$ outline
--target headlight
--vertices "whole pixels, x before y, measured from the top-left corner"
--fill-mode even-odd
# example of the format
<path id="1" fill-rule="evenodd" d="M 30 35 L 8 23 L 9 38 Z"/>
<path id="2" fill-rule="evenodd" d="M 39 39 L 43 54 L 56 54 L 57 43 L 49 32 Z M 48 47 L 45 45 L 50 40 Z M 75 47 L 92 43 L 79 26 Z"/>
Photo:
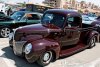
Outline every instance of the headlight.
<path id="1" fill-rule="evenodd" d="M 31 52 L 32 48 L 32 44 L 30 43 L 26 45 L 25 48 L 25 54 L 29 54 Z"/>

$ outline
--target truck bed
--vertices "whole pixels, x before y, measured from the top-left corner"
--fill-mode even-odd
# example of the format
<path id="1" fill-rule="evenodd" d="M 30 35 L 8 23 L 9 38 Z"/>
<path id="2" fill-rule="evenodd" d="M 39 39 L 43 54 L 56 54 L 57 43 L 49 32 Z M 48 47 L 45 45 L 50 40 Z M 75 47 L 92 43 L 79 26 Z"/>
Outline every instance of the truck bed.
<path id="1" fill-rule="evenodd" d="M 96 30 L 98 28 L 91 26 L 93 25 L 83 24 L 82 22 L 82 31 L 92 30 Z"/>

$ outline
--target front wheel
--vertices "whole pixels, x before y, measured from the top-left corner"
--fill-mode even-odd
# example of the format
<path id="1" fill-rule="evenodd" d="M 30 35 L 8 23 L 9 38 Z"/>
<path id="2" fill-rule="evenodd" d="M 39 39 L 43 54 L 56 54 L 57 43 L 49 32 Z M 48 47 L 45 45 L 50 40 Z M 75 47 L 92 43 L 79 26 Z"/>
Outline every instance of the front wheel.
<path id="1" fill-rule="evenodd" d="M 42 66 L 45 66 L 49 64 L 53 59 L 53 55 L 51 51 L 45 51 L 47 52 L 43 53 L 43 55 L 41 55 L 39 59 L 37 61 L 38 64 Z"/>
<path id="2" fill-rule="evenodd" d="M 0 36 L 4 38 L 8 37 L 11 31 L 11 29 L 7 27 L 4 27 L 0 29 Z"/>
<path id="3" fill-rule="evenodd" d="M 91 40 L 90 38 L 88 42 L 89 48 L 90 48 L 94 47 L 96 44 L 96 36 L 92 36 Z"/>

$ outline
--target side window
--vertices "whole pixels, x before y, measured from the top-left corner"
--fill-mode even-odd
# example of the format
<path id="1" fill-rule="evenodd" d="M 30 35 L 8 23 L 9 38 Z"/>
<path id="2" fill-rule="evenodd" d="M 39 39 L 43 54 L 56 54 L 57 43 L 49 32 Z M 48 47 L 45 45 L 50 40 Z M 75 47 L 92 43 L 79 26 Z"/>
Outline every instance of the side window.
<path id="1" fill-rule="evenodd" d="M 81 21 L 80 17 L 69 17 L 68 16 L 67 21 L 68 26 L 79 26 L 80 24 L 80 19 Z"/>
<path id="2" fill-rule="evenodd" d="M 27 19 L 30 20 L 40 20 L 40 17 L 36 14 L 27 14 Z"/>
<path id="3" fill-rule="evenodd" d="M 26 21 L 28 19 L 24 16 L 20 21 Z"/>
<path id="4" fill-rule="evenodd" d="M 73 23 L 74 21 L 74 17 L 69 17 L 68 19 L 68 23 Z"/>

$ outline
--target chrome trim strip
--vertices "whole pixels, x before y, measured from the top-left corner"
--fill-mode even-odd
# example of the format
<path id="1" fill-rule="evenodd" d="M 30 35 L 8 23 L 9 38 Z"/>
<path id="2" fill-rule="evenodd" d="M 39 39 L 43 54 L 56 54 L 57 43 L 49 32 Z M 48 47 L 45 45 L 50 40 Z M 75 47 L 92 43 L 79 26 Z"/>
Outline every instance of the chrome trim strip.
<path id="1" fill-rule="evenodd" d="M 17 41 L 17 43 L 14 39 L 13 42 L 13 48 L 17 55 L 22 55 L 23 49 L 24 44 L 25 46 L 26 41 Z"/>

